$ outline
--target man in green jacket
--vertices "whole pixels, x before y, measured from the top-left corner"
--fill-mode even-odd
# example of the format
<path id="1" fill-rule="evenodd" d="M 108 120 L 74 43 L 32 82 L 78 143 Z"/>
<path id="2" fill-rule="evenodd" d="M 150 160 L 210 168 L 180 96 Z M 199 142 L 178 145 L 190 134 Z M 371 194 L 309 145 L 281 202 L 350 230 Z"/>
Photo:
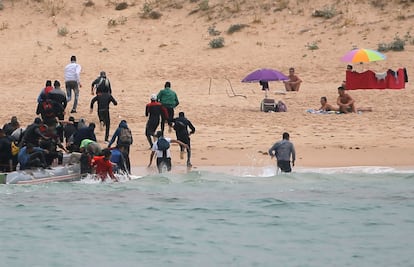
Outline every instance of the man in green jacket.
<path id="1" fill-rule="evenodd" d="M 169 127 L 169 132 L 171 132 L 172 127 L 172 123 L 174 116 L 174 109 L 179 103 L 177 95 L 171 88 L 171 84 L 168 80 L 165 84 L 164 89 L 160 90 L 160 91 L 157 96 L 158 101 L 167 109 L 168 113 L 168 118 L 162 118 L 161 125 L 161 131 L 164 132 L 165 122 L 167 120 Z"/>

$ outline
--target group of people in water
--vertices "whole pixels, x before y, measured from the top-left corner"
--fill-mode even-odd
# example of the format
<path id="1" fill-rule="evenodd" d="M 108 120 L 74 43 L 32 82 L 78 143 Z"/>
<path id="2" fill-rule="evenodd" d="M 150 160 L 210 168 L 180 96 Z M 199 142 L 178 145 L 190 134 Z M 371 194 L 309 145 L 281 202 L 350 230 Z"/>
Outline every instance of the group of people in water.
<path id="1" fill-rule="evenodd" d="M 116 180 L 114 173 L 119 172 L 126 174 L 131 174 L 131 166 L 129 157 L 130 147 L 133 143 L 132 133 L 125 119 L 120 122 L 111 139 L 109 139 L 110 123 L 109 104 L 117 105 L 118 103 L 112 94 L 111 84 L 104 71 L 92 82 L 91 87 L 92 98 L 90 104 L 90 112 L 93 112 L 94 104 L 97 103 L 97 113 L 101 129 L 105 127 L 104 141 L 107 147 L 103 148 L 97 141 L 95 130 L 96 124 L 91 122 L 87 125 L 84 119 L 75 120 L 73 113 L 77 113 L 77 107 L 79 94 L 81 66 L 76 63 L 76 56 L 71 56 L 71 62 L 65 68 L 65 79 L 66 93 L 61 89 L 59 80 L 47 80 L 37 99 L 36 117 L 31 125 L 22 128 L 15 115 L 0 130 L 0 172 L 6 172 L 36 168 L 49 168 L 63 163 L 63 153 L 71 153 L 70 163 L 73 163 L 73 158 L 80 163 L 81 173 L 95 173 L 103 180 L 109 177 Z M 177 95 L 171 88 L 171 82 L 166 82 L 164 88 L 157 94 L 151 95 L 150 100 L 145 109 L 145 114 L 148 118 L 145 132 L 152 154 L 148 165 L 150 167 L 155 156 L 159 172 L 164 171 L 164 165 L 167 170 L 171 170 L 171 154 L 169 150 L 169 143 L 178 143 L 180 147 L 180 159 L 184 158 L 185 150 L 187 154 L 187 167 L 192 167 L 191 158 L 190 135 L 195 132 L 195 126 L 185 117 L 184 112 L 180 112 L 177 118 L 174 117 L 174 109 L 179 103 Z M 173 128 L 176 133 L 177 141 L 163 136 L 165 123 L 169 128 L 169 133 Z M 71 99 L 74 94 L 74 101 L 69 120 L 65 120 L 67 106 Z M 168 146 L 162 145 L 159 140 L 166 141 Z M 160 131 L 156 130 L 160 127 Z"/>

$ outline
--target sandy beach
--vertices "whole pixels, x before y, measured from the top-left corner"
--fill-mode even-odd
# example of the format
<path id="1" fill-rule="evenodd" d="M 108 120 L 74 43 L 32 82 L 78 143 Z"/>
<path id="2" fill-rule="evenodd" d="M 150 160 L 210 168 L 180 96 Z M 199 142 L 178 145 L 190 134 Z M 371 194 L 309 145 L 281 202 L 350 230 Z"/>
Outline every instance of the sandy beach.
<path id="1" fill-rule="evenodd" d="M 335 1 L 286 1 L 286 7 L 279 1 L 207 1 L 208 7 L 203 11 L 200 1 L 153 1 L 151 8 L 163 14 L 159 19 L 142 19 L 145 1 L 131 1 L 125 10 L 116 10 L 113 2 L 101 0 L 88 7 L 84 1 L 3 1 L 0 13 L 0 48 L 1 52 L 0 77 L 1 124 L 7 123 L 14 114 L 22 125 L 27 125 L 35 119 L 36 99 L 46 80 L 60 80 L 63 84 L 63 70 L 72 55 L 76 55 L 82 68 L 79 106 L 74 118 L 99 123 L 96 111 L 89 114 L 90 86 L 101 70 L 106 71 L 119 106 L 111 106 L 111 135 L 122 118 L 126 120 L 133 133 L 134 143 L 131 149 L 132 165 L 142 167 L 148 164 L 150 152 L 145 136 L 145 107 L 152 93 L 158 93 L 169 80 L 181 103 L 174 112 L 184 111 L 196 128 L 196 133 L 191 137 L 193 166 L 266 166 L 274 163 L 266 153 L 275 141 L 280 140 L 283 132 L 289 132 L 297 152 L 296 165 L 300 167 L 383 166 L 414 166 L 414 113 L 411 81 L 414 46 L 410 35 L 414 17 L 413 2 L 384 4 L 383 8 L 374 6 L 368 1 L 347 1 L 339 4 Z M 305 110 L 319 107 L 320 96 L 326 96 L 332 105 L 337 101 L 337 88 L 345 78 L 346 63 L 340 60 L 341 56 L 355 47 L 377 49 L 379 43 L 391 43 L 396 36 L 406 40 L 404 51 L 386 51 L 387 60 L 354 65 L 358 71 L 370 69 L 379 72 L 406 67 L 409 79 L 404 90 L 353 90 L 348 92 L 356 101 L 356 107 L 372 107 L 373 111 L 354 114 L 309 114 Z M 287 74 L 289 67 L 295 67 L 297 74 L 303 81 L 299 92 L 285 92 L 282 82 L 270 82 L 269 98 L 284 101 L 289 111 L 284 113 L 267 113 L 259 111 L 260 103 L 264 96 L 258 83 L 240 83 L 246 75 L 258 68 L 273 68 Z M 209 48 L 209 41 L 216 37 L 209 35 L 208 28 L 213 26 L 219 31 L 226 42 L 223 48 L 215 49 Z M 312 12 L 325 6 L 335 7 L 336 15 L 329 19 L 313 17 Z M 179 148 L 172 146 L 173 166 L 185 166 L 185 160 L 179 160 Z M 232 34 L 225 33 L 233 24 L 246 24 L 245 28 Z M 96 129 L 98 142 L 104 145 L 104 132 Z M 175 137 L 174 132 L 167 133 L 167 137 Z M 310 45 L 316 45 L 318 49 L 311 50 Z M 69 102 L 67 112 L 69 112 L 73 102 Z"/>

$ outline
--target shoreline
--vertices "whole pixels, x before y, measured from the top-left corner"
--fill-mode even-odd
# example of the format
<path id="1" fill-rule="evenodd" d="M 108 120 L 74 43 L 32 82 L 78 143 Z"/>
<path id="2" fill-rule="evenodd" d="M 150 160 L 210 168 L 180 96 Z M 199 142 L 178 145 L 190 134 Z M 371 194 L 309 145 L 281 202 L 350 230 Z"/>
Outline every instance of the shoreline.
<path id="1" fill-rule="evenodd" d="M 329 147 L 318 149 L 300 145 L 296 146 L 296 157 L 295 168 L 342 168 L 360 166 L 373 166 L 403 169 L 413 166 L 414 151 L 410 149 L 397 147 L 369 147 L 356 149 Z M 192 154 L 192 165 L 199 168 L 211 166 L 211 167 L 232 166 L 261 167 L 275 165 L 275 159 L 271 159 L 266 153 L 267 149 L 233 149 L 217 148 L 213 150 L 195 148 Z M 150 150 L 142 150 L 132 149 L 130 157 L 132 166 L 137 167 L 147 167 L 149 160 Z M 178 147 L 172 147 L 172 166 L 184 166 L 186 161 L 186 153 L 182 161 L 179 157 Z M 152 166 L 155 167 L 155 161 Z"/>
<path id="2" fill-rule="evenodd" d="M 271 177 L 283 174 L 276 171 L 275 165 L 259 166 L 246 166 L 242 165 L 224 166 L 197 166 L 189 170 L 183 165 L 180 165 L 173 167 L 171 172 L 159 174 L 155 166 L 149 168 L 141 166 L 132 166 L 132 175 L 142 177 L 154 175 L 164 175 L 190 174 L 196 172 L 208 172 L 218 174 L 223 174 L 248 177 L 250 176 L 265 177 Z M 287 175 L 298 173 L 307 173 L 330 174 L 370 174 L 393 173 L 414 173 L 414 166 L 400 166 L 396 167 L 384 166 L 359 166 L 337 167 L 302 167 L 294 167 L 291 173 L 284 173 Z"/>

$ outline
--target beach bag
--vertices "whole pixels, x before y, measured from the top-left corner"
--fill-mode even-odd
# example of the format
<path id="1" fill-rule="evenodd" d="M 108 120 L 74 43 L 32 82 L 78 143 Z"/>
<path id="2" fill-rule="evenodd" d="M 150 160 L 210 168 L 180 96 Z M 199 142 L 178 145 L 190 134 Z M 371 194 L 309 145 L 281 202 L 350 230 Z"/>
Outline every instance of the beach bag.
<path id="1" fill-rule="evenodd" d="M 277 105 L 276 103 L 275 111 L 278 112 L 287 112 L 287 108 L 285 104 L 286 103 L 281 102 L 283 101 L 278 101 Z"/>
<path id="2" fill-rule="evenodd" d="M 119 134 L 119 139 L 120 143 L 125 144 L 132 144 L 132 134 L 130 129 L 128 128 L 121 128 L 120 135 Z"/>
<path id="3" fill-rule="evenodd" d="M 161 137 L 160 137 L 157 142 L 157 144 L 158 150 L 165 151 L 169 149 L 170 148 L 170 144 L 165 138 Z"/>

